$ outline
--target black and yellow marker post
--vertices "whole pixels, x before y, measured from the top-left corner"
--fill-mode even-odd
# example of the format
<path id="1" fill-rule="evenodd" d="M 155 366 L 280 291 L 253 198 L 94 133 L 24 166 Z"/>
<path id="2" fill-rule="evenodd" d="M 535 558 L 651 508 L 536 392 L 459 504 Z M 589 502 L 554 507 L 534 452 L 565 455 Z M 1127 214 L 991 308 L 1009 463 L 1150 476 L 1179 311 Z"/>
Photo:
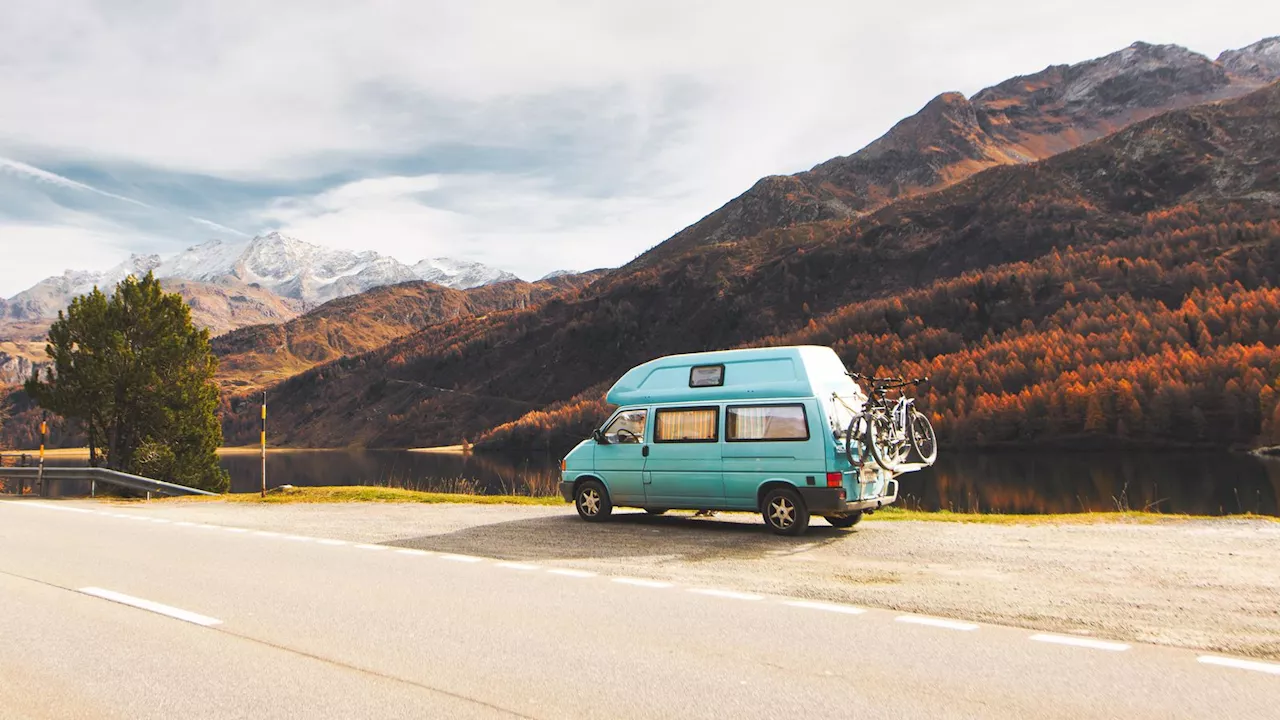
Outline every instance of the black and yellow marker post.
<path id="1" fill-rule="evenodd" d="M 45 452 L 45 447 L 47 435 L 47 413 L 42 415 L 40 430 L 39 463 L 37 486 L 37 491 L 40 496 L 45 496 L 45 489 L 43 479 Z"/>
<path id="2" fill-rule="evenodd" d="M 266 399 L 266 393 L 264 390 L 263 395 L 261 411 L 261 436 L 260 440 L 261 446 L 261 497 L 265 498 L 266 492 L 266 416 L 267 412 Z"/>

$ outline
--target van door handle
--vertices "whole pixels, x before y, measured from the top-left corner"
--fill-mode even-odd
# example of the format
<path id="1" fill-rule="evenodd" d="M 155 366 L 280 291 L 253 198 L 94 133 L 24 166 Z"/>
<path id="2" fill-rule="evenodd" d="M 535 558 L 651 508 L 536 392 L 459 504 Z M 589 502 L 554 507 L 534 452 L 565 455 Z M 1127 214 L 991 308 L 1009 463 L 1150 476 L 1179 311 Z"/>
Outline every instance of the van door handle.
<path id="1" fill-rule="evenodd" d="M 650 451 L 649 446 L 646 445 L 642 447 L 642 456 L 644 457 L 648 457 Z"/>

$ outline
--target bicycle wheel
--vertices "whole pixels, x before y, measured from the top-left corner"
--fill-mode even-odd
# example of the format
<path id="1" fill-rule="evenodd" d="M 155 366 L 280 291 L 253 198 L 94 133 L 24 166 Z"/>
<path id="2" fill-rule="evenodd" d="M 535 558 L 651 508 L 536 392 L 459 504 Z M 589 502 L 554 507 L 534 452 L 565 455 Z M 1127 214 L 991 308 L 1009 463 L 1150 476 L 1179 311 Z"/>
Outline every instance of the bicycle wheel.
<path id="1" fill-rule="evenodd" d="M 894 437 L 897 433 L 891 418 L 878 413 L 871 416 L 866 428 L 865 444 L 875 462 L 886 471 L 893 472 L 900 462 L 900 453 L 896 445 Z"/>
<path id="2" fill-rule="evenodd" d="M 928 418 L 921 412 L 913 410 L 909 419 L 908 426 L 911 446 L 920 460 L 927 465 L 932 465 L 937 459 L 937 442 L 935 432 Z"/>
<path id="3" fill-rule="evenodd" d="M 844 437 L 845 443 L 845 454 L 851 466 L 859 468 L 865 459 L 865 451 L 854 453 L 855 445 L 861 446 L 863 442 L 865 433 L 863 427 L 866 422 L 866 413 L 853 417 L 846 429 Z"/>

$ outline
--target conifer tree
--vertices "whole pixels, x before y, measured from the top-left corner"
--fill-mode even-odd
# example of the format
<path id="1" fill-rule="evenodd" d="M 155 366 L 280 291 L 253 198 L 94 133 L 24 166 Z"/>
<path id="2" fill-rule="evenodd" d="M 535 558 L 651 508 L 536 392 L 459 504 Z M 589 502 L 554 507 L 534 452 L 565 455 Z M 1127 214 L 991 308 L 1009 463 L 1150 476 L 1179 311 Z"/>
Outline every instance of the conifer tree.
<path id="1" fill-rule="evenodd" d="M 216 450 L 223 440 L 218 411 L 218 390 L 213 378 L 217 363 L 210 350 L 208 331 L 193 327 L 189 308 L 179 294 L 165 292 L 150 272 L 143 280 L 130 276 L 119 284 L 109 299 L 98 290 L 77 298 L 50 328 L 46 350 L 52 362 L 43 379 L 33 378 L 25 385 L 29 395 L 44 408 L 81 424 L 89 438 L 93 462 L 103 456 L 109 468 L 210 490 L 226 490 L 229 478 L 217 465 Z"/>

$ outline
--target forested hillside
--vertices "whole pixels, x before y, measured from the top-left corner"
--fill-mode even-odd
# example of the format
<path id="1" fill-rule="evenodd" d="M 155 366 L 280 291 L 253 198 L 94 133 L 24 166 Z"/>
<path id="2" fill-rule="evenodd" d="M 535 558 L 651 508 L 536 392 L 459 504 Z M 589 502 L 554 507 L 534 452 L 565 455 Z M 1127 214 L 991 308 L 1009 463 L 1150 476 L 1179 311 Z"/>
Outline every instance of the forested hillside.
<path id="1" fill-rule="evenodd" d="M 383 346 L 394 339 L 437 323 L 496 311 L 531 308 L 560 293 L 588 285 L 603 273 L 597 271 L 565 275 L 532 283 L 513 280 L 460 290 L 429 282 L 415 281 L 379 288 L 333 300 L 289 322 L 249 326 L 215 338 L 211 346 L 219 359 L 218 379 L 226 393 L 255 390 L 339 357 L 362 353 Z"/>
<path id="2" fill-rule="evenodd" d="M 1140 123 L 1109 137 L 1036 164 L 993 168 L 941 191 L 895 202 L 869 216 L 802 223 L 704 247 L 673 249 L 529 311 L 513 311 L 435 325 L 376 351 L 316 368 L 274 388 L 275 416 L 289 444 L 402 446 L 453 442 L 535 411 L 525 420 L 490 434 L 490 445 L 559 445 L 592 421 L 602 388 L 628 367 L 658 355 L 765 342 L 816 342 L 835 345 L 849 365 L 933 374 L 924 398 L 951 443 L 1062 442 L 1251 443 L 1274 430 L 1276 317 L 1277 209 L 1280 198 L 1280 85 L 1236 100 L 1175 111 Z M 254 410 L 232 401 L 227 431 L 245 439 L 255 431 Z"/>

